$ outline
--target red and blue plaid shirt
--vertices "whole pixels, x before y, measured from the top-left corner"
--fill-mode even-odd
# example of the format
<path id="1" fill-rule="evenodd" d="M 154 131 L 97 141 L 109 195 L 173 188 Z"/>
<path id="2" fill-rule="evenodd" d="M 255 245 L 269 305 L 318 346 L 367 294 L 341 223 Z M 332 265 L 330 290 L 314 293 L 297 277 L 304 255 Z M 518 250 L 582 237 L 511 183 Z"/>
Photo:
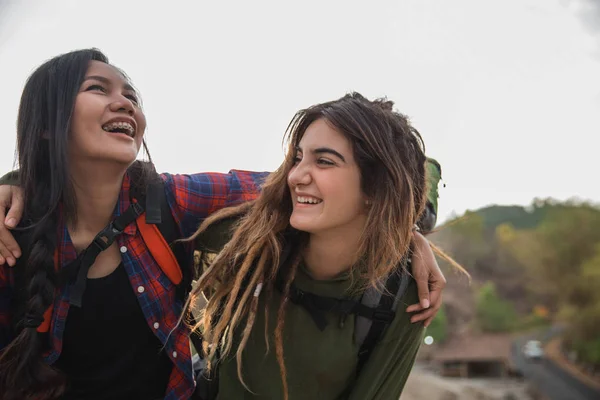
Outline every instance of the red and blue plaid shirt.
<path id="1" fill-rule="evenodd" d="M 189 399 L 195 389 L 195 379 L 193 372 L 189 339 L 189 330 L 182 324 L 177 325 L 182 309 L 181 302 L 177 300 L 175 286 L 163 272 L 150 253 L 137 229 L 136 223 L 131 223 L 116 240 L 121 250 L 123 263 L 131 284 L 150 328 L 161 342 L 174 365 L 164 399 Z M 208 173 L 189 175 L 177 175 L 163 174 L 167 199 L 174 218 L 181 231 L 182 237 L 187 237 L 193 234 L 203 219 L 219 209 L 256 198 L 267 173 L 262 173 L 234 170 L 228 174 Z M 46 361 L 51 364 L 59 359 L 63 345 L 63 335 L 69 308 L 69 286 L 58 289 L 49 333 L 50 349 L 45 355 Z M 0 351 L 12 340 L 11 323 L 11 299 L 14 292 L 14 281 L 13 270 L 5 265 L 0 267 Z M 64 266 L 75 259 L 77 254 L 64 223 L 58 229 L 59 265 Z M 114 216 L 118 216 L 128 208 L 130 203 L 130 183 L 127 175 L 124 180 Z"/>

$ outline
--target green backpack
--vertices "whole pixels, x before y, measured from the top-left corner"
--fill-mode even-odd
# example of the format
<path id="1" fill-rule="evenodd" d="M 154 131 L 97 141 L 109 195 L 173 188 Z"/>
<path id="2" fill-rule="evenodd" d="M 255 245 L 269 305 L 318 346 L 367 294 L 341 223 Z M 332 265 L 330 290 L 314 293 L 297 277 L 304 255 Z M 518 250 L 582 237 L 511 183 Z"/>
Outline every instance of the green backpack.
<path id="1" fill-rule="evenodd" d="M 425 234 L 431 232 L 434 228 L 437 220 L 438 204 L 438 187 L 439 183 L 442 178 L 440 165 L 434 158 L 427 158 L 426 171 L 426 177 L 428 190 L 427 193 L 427 202 L 425 210 L 417 223 L 421 232 Z"/>

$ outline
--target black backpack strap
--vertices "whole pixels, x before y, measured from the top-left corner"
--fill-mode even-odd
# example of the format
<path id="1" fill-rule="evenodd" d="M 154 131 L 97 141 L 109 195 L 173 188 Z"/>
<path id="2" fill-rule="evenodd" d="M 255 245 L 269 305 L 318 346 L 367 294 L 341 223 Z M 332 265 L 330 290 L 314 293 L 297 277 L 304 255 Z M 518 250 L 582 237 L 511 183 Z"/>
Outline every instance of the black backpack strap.
<path id="1" fill-rule="evenodd" d="M 380 296 L 378 304 L 374 307 L 365 304 L 361 301 L 357 301 L 350 299 L 341 299 L 323 296 L 301 290 L 293 282 L 290 286 L 289 297 L 291 302 L 304 308 L 310 315 L 318 328 L 322 331 L 328 326 L 326 313 L 331 312 L 340 314 L 342 323 L 347 315 L 354 314 L 357 320 L 361 317 L 369 320 L 368 330 L 360 346 L 358 356 L 357 375 L 361 371 L 368 360 L 372 351 L 380 339 L 386 328 L 394 319 L 396 314 L 395 309 L 397 304 L 407 288 L 409 280 L 409 275 L 405 273 L 403 268 L 398 268 L 386 279 L 384 292 Z M 283 280 L 279 274 L 276 285 L 279 291 L 283 291 Z"/>
<path id="2" fill-rule="evenodd" d="M 319 295 L 301 290 L 293 282 L 290 286 L 289 297 L 291 302 L 302 307 L 309 313 L 319 330 L 324 331 L 328 324 L 326 316 L 329 312 L 338 314 L 342 317 L 340 320 L 342 324 L 346 315 L 353 314 L 359 317 L 363 317 L 371 321 L 382 323 L 386 325 L 394 319 L 395 313 L 391 306 L 388 309 L 387 304 L 383 305 L 381 303 L 376 307 L 370 307 L 356 300 L 350 299 L 341 299 Z M 282 291 L 282 284 L 279 279 L 277 284 L 278 290 Z M 394 297 L 391 300 L 393 305 Z"/>
<path id="3" fill-rule="evenodd" d="M 349 299 L 341 299 L 319 295 L 301 290 L 292 282 L 290 286 L 289 295 L 290 302 L 303 307 L 308 312 L 319 330 L 324 331 L 328 324 L 326 316 L 326 313 L 331 312 L 336 313 L 341 315 L 343 321 L 343 316 L 351 314 L 363 315 L 367 318 L 372 318 L 375 310 L 361 304 L 357 301 Z M 280 292 L 283 292 L 283 281 L 278 278 L 277 287 Z"/>
<path id="4" fill-rule="evenodd" d="M 401 284 L 403 280 L 407 281 L 408 275 L 401 273 L 404 272 L 400 269 L 390 275 L 385 284 L 385 291 L 382 295 L 379 303 L 374 312 L 374 317 L 370 328 L 359 350 L 358 356 L 357 375 L 359 374 L 369 358 L 373 350 L 380 339 L 385 329 L 393 320 L 395 315 L 394 304 L 398 296 L 403 295 L 400 292 Z"/>
<path id="5" fill-rule="evenodd" d="M 93 264 L 100 253 L 110 247 L 127 226 L 135 221 L 137 217 L 144 212 L 144 208 L 138 203 L 132 202 L 127 210 L 122 214 L 116 218 L 100 232 L 96 236 L 90 245 L 72 262 L 67 266 L 61 270 L 59 278 L 67 281 L 71 284 L 69 304 L 76 307 L 81 307 L 82 303 L 83 294 L 85 290 L 87 281 L 87 276 L 89 269 Z"/>

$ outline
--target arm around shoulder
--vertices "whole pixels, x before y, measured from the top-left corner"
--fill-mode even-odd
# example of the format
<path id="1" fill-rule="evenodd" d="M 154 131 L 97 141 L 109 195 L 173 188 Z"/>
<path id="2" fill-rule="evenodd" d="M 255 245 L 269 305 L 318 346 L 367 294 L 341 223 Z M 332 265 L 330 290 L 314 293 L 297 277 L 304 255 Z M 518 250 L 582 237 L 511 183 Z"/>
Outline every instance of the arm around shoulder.
<path id="1" fill-rule="evenodd" d="M 257 198 L 263 183 L 268 173 L 233 170 L 228 173 L 203 173 L 187 175 L 169 174 L 163 174 L 162 177 L 165 183 L 167 198 L 176 220 L 181 225 L 183 237 L 190 237 L 197 229 L 202 220 L 211 214 L 223 208 L 240 204 Z"/>

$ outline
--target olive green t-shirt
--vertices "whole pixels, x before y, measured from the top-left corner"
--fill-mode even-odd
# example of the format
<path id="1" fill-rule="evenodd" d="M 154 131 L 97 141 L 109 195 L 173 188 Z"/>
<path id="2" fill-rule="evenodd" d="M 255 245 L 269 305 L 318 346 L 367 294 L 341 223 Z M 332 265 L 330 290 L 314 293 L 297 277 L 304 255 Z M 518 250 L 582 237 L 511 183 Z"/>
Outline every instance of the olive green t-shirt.
<path id="1" fill-rule="evenodd" d="M 407 306 L 418 302 L 416 285 L 413 279 L 397 307 L 396 316 L 384 333 L 358 377 L 356 373 L 358 358 L 358 347 L 354 340 L 355 321 L 353 315 L 348 315 L 343 322 L 338 313 L 326 313 L 328 324 L 324 331 L 319 330 L 309 313 L 301 306 L 289 302 L 286 310 L 283 337 L 283 343 L 287 380 L 290 400 L 335 400 L 340 399 L 363 400 L 398 400 L 413 365 L 417 352 L 422 341 L 423 323 L 411 324 L 409 314 L 404 311 Z M 220 363 L 218 400 L 277 400 L 283 398 L 282 381 L 275 353 L 274 334 L 281 296 L 276 290 L 268 304 L 264 295 L 260 297 L 257 316 L 242 358 L 242 372 L 244 380 L 251 392 L 244 388 L 238 377 L 235 351 L 238 343 L 234 343 L 233 349 L 228 358 Z M 323 281 L 312 279 L 307 270 L 302 267 L 298 271 L 295 282 L 299 289 L 319 295 L 340 298 L 347 297 L 352 280 L 348 272 L 334 279 Z M 203 237 L 212 240 L 223 237 L 221 232 L 208 231 Z M 265 341 L 265 313 L 268 309 L 268 323 L 269 353 Z"/>

